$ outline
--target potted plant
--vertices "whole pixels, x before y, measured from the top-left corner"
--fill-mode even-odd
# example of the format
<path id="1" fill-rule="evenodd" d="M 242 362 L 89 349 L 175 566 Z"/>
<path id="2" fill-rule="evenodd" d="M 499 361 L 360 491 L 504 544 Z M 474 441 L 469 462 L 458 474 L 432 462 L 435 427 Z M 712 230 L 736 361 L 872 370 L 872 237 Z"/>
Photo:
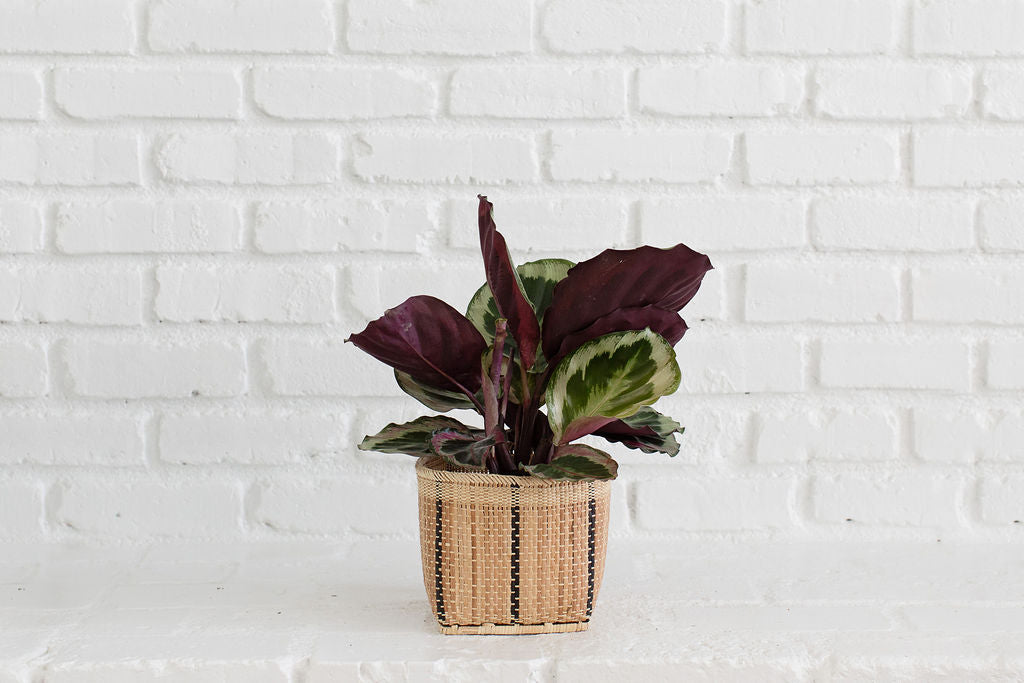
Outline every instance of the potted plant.
<path id="1" fill-rule="evenodd" d="M 483 426 L 468 426 L 444 414 L 419 418 L 404 424 L 390 424 L 358 445 L 360 449 L 416 455 L 423 576 L 432 609 L 444 633 L 535 633 L 586 630 L 602 578 L 609 515 L 610 481 L 616 477 L 617 462 L 605 452 L 574 441 L 589 434 L 649 453 L 677 454 L 679 424 L 648 406 L 678 388 L 680 373 L 673 348 L 687 328 L 678 312 L 693 298 L 711 264 L 707 256 L 680 244 L 667 250 L 648 246 L 627 250 L 609 249 L 578 265 L 563 259 L 545 259 L 513 266 L 504 238 L 495 227 L 491 203 L 479 196 L 479 234 L 487 281 L 473 296 L 465 315 L 433 296 L 413 296 L 346 340 L 392 367 L 400 388 L 433 410 L 472 409 L 483 417 Z"/>

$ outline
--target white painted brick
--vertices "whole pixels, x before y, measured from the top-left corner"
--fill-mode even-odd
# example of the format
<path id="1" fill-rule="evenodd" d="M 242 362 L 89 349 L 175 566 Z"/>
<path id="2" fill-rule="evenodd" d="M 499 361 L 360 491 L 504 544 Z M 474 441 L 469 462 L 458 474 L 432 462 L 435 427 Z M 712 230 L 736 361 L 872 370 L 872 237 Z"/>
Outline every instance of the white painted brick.
<path id="1" fill-rule="evenodd" d="M 918 251 L 944 251 L 970 248 L 973 242 L 972 226 L 974 210 L 971 201 L 964 199 L 902 197 L 839 196 L 818 198 L 811 204 L 810 221 L 813 241 L 821 248 L 831 250 L 857 249 L 891 251 L 909 250 Z"/>
<path id="2" fill-rule="evenodd" d="M 19 479 L 0 479 L 0 538 L 17 538 L 25 536 L 39 536 L 42 531 L 43 509 L 43 487 L 36 482 Z"/>
<path id="3" fill-rule="evenodd" d="M 989 341 L 988 351 L 987 383 L 989 387 L 996 389 L 1024 389 L 1024 341 L 1014 340 Z"/>
<path id="4" fill-rule="evenodd" d="M 124 657 L 98 661 L 62 661 L 45 665 L 44 674 L 49 683 L 132 683 L 143 680 L 189 681 L 195 683 L 215 683 L 219 681 L 243 680 L 249 683 L 287 683 L 289 678 L 276 663 L 235 659 L 233 653 L 228 661 L 217 661 L 225 658 L 220 643 L 205 636 L 200 644 L 186 645 L 184 640 L 179 641 L 184 649 L 174 650 L 190 654 L 176 658 L 158 659 L 154 656 L 147 659 Z M 197 650 L 205 654 L 196 655 Z"/>
<path id="5" fill-rule="evenodd" d="M 708 272 L 703 279 L 698 294 L 680 312 L 686 322 L 692 326 L 699 321 L 712 320 L 725 320 L 728 316 L 726 307 L 727 301 L 724 282 L 729 279 L 732 268 L 726 268 L 718 267 Z"/>
<path id="6" fill-rule="evenodd" d="M 109 415 L 47 411 L 46 415 L 32 414 L 18 414 L 0 415 L 0 463 L 9 464 L 22 463 L 52 465 L 109 465 L 124 466 L 144 464 L 142 425 L 138 418 Z"/>
<path id="7" fill-rule="evenodd" d="M 662 66 L 640 69 L 638 76 L 638 97 L 641 110 L 648 113 L 687 116 L 771 116 L 793 114 L 800 109 L 804 97 L 803 68 L 791 66 L 772 66 L 743 63 L 718 62 L 697 66 Z"/>
<path id="8" fill-rule="evenodd" d="M 61 251 L 74 254 L 91 253 L 223 252 L 237 249 L 240 242 L 241 225 L 237 209 L 230 203 L 208 200 L 113 200 L 100 203 L 73 202 L 57 205 L 56 244 Z"/>
<path id="9" fill-rule="evenodd" d="M 1018 69 L 995 67 L 990 67 L 985 69 L 982 75 L 981 95 L 983 112 L 988 117 L 1003 120 L 1024 120 L 1024 70 Z"/>
<path id="10" fill-rule="evenodd" d="M 554 180 L 619 181 L 629 182 L 654 181 L 685 183 L 712 182 L 725 174 L 728 169 L 732 152 L 732 141 L 729 136 L 717 133 L 596 131 L 578 132 L 557 131 L 552 134 L 550 170 Z"/>
<path id="11" fill-rule="evenodd" d="M 899 452 L 899 421 L 893 414 L 880 410 L 828 410 L 774 411 L 762 413 L 758 416 L 759 427 L 754 447 L 756 461 L 760 463 L 792 463 L 812 461 L 831 461 L 854 462 L 887 461 L 897 459 Z"/>
<path id="12" fill-rule="evenodd" d="M 21 69 L 6 69 L 0 70 L 0 119 L 29 120 L 37 120 L 41 118 L 43 102 L 43 86 L 38 74 L 33 71 Z"/>
<path id="13" fill-rule="evenodd" d="M 389 68 L 375 68 L 353 67 L 326 69 L 322 68 L 288 67 L 284 68 L 261 68 L 254 72 L 254 102 L 268 115 L 283 119 L 316 120 L 374 119 L 407 116 L 428 116 L 436 111 L 437 89 L 433 82 L 420 73 Z"/>
<path id="14" fill-rule="evenodd" d="M 914 4 L 913 29 L 913 42 L 915 53 L 920 55 L 989 56 L 1024 54 L 1024 2 L 1016 0 L 917 0 Z"/>
<path id="15" fill-rule="evenodd" d="M 134 41 L 133 4 L 130 0 L 92 0 L 87 3 L 76 0 L 12 0 L 0 6 L 0 52 L 108 54 L 129 52 Z"/>
<path id="16" fill-rule="evenodd" d="M 675 349 L 682 374 L 680 391 L 691 393 L 790 392 L 803 390 L 804 379 L 801 342 L 788 335 L 734 336 L 712 334 L 696 328 L 688 333 Z"/>
<path id="17" fill-rule="evenodd" d="M 788 478 L 725 478 L 700 476 L 679 480 L 663 479 L 637 482 L 635 491 L 636 523 L 643 529 L 680 529 L 690 531 L 710 531 L 785 528 L 791 526 L 789 501 L 795 480 Z"/>
<path id="18" fill-rule="evenodd" d="M 983 523 L 1000 525 L 1011 524 L 1024 524 L 1024 476 L 1017 474 L 1013 474 L 1000 477 L 989 477 L 982 479 L 979 492 L 980 514 Z"/>
<path id="19" fill-rule="evenodd" d="M 1006 266 L 994 265 L 986 266 L 954 265 L 920 267 L 912 270 L 913 316 L 915 320 L 959 322 L 985 322 L 1009 324 L 1024 324 L 1024 268 L 1017 266 Z"/>
<path id="20" fill-rule="evenodd" d="M 193 412 L 165 413 L 159 420 L 159 450 L 161 460 L 171 463 L 198 465 L 221 463 L 262 464 L 266 465 L 307 463 L 320 457 L 331 457 L 333 451 L 350 448 L 351 442 L 345 417 L 331 412 L 274 412 L 261 410 L 243 413 L 225 412 L 207 413 Z"/>
<path id="21" fill-rule="evenodd" d="M 966 113 L 971 100 L 971 71 L 966 67 L 953 68 L 911 64 L 872 64 L 852 66 L 825 66 L 818 69 L 815 77 L 817 88 L 815 99 L 817 112 L 827 117 L 839 119 L 923 119 L 960 117 Z"/>
<path id="22" fill-rule="evenodd" d="M 85 535 L 124 538 L 169 537 L 210 538 L 228 534 L 237 535 L 241 526 L 241 488 L 229 480 L 213 481 L 194 480 L 184 481 L 133 480 L 123 477 L 95 477 L 78 476 L 60 484 L 56 523 Z"/>
<path id="23" fill-rule="evenodd" d="M 692 197 L 645 201 L 640 203 L 640 242 L 665 247 L 682 242 L 700 251 L 735 251 L 793 248 L 804 246 L 804 204 L 800 200 L 766 197 L 743 197 L 698 196 Z"/>
<path id="24" fill-rule="evenodd" d="M 626 109 L 626 84 L 624 71 L 616 68 L 594 68 L 543 66 L 470 66 L 459 68 L 453 75 L 450 88 L 450 108 L 453 115 L 510 118 L 556 119 L 567 118 L 609 118 L 622 116 Z"/>
<path id="25" fill-rule="evenodd" d="M 57 106 L 71 117 L 89 119 L 110 119 L 122 117 L 183 118 L 204 118 L 233 119 L 239 117 L 242 97 L 241 85 L 236 75 L 230 70 L 169 68 L 159 69 L 127 69 L 121 68 L 59 69 L 55 72 L 55 99 Z"/>
<path id="26" fill-rule="evenodd" d="M 47 392 L 48 372 L 46 350 L 38 343 L 0 342 L 0 397 L 30 397 L 43 395 Z"/>
<path id="27" fill-rule="evenodd" d="M 968 464 L 979 460 L 998 462 L 1024 462 L 1024 414 L 995 411 L 978 411 L 965 408 L 955 409 L 932 409 L 922 408 L 914 410 L 914 450 L 917 457 L 926 461 Z"/>
<path id="28" fill-rule="evenodd" d="M 106 342 L 81 340 L 64 342 L 63 358 L 72 392 L 80 396 L 133 399 L 150 397 L 237 396 L 246 391 L 246 373 L 243 349 L 237 344 L 221 342 L 207 342 L 170 344 L 153 341 L 137 342 Z"/>
<path id="29" fill-rule="evenodd" d="M 850 0 L 840 3 L 823 3 L 816 0 L 764 0 L 745 4 L 744 18 L 746 50 L 753 53 L 806 54 L 857 54 L 884 53 L 893 48 L 897 21 L 897 8 L 888 0 Z"/>
<path id="30" fill-rule="evenodd" d="M 377 319 L 388 308 L 394 307 L 414 295 L 425 294 L 440 298 L 460 311 L 465 311 L 471 297 L 485 281 L 483 266 L 479 263 L 432 263 L 421 260 L 416 262 L 383 264 L 367 263 L 354 264 L 347 269 L 348 304 L 368 320 Z M 402 277 L 395 277 L 395 272 L 400 272 Z"/>
<path id="31" fill-rule="evenodd" d="M 137 141 L 133 135 L 74 132 L 49 134 L 37 136 L 21 133 L 0 134 L 0 181 L 31 185 L 68 185 L 73 186 L 134 185 L 140 183 L 139 152 Z"/>
<path id="32" fill-rule="evenodd" d="M 409 476 L 404 478 L 389 477 L 385 480 L 348 475 L 340 479 L 321 478 L 313 482 L 305 478 L 289 478 L 277 477 L 261 486 L 254 522 L 278 531 L 320 534 L 337 534 L 350 530 L 362 533 L 415 533 L 418 527 L 417 514 L 417 500 L 413 474 L 414 459 L 407 456 Z"/>
<path id="33" fill-rule="evenodd" d="M 814 519 L 830 523 L 843 523 L 849 520 L 856 524 L 898 526 L 935 527 L 941 529 L 952 529 L 960 526 L 958 510 L 964 484 L 958 475 L 914 473 L 852 473 L 815 477 L 811 487 L 813 515 Z"/>
<path id="34" fill-rule="evenodd" d="M 350 199 L 316 201 L 259 203 L 255 211 L 254 238 L 257 249 L 270 253 L 361 251 L 418 252 L 423 250 L 437 228 L 430 203 L 418 202 L 378 201 Z"/>
<path id="35" fill-rule="evenodd" d="M 965 391 L 969 388 L 968 351 L 966 343 L 955 340 L 941 341 L 906 339 L 897 340 L 878 339 L 852 339 L 848 340 L 825 340 L 821 342 L 821 382 L 823 386 L 842 388 L 917 389 Z"/>
<path id="36" fill-rule="evenodd" d="M 328 0 L 155 0 L 148 9 L 149 20 L 148 35 L 149 46 L 157 52 L 326 53 L 331 51 L 335 40 L 332 12 Z"/>
<path id="37" fill-rule="evenodd" d="M 281 339 L 264 341 L 258 346 L 259 359 L 270 393 L 283 396 L 405 396 L 395 383 L 393 370 L 352 345 L 338 340 Z"/>
<path id="38" fill-rule="evenodd" d="M 32 204 L 15 201 L 1 201 L 0 206 L 0 253 L 24 253 L 38 251 L 42 245 L 42 222 L 39 209 Z"/>
<path id="39" fill-rule="evenodd" d="M 532 137 L 525 135 L 466 133 L 459 135 L 440 135 L 364 133 L 355 142 L 354 168 L 357 175 L 364 180 L 376 182 L 395 181 L 467 183 L 496 183 L 533 181 L 537 178 L 538 165 Z"/>
<path id="40" fill-rule="evenodd" d="M 978 215 L 979 229 L 979 239 L 982 245 L 986 250 L 997 251 L 1024 251 L 1024 201 L 1011 199 L 995 199 L 981 202 Z"/>
<path id="41" fill-rule="evenodd" d="M 628 208 L 621 200 L 585 197 L 562 197 L 557 199 L 492 197 L 496 203 L 494 211 L 495 221 L 513 252 L 560 252 L 576 249 L 599 249 L 624 246 L 628 217 Z M 463 200 L 452 200 L 447 205 L 449 242 L 453 247 L 471 249 L 480 250 L 479 234 L 476 224 L 476 203 Z"/>
<path id="42" fill-rule="evenodd" d="M 338 177 L 339 154 L 336 140 L 318 133 L 281 133 L 224 135 L 182 133 L 170 136 L 157 148 L 156 161 L 162 177 L 170 182 L 230 184 L 303 185 L 330 183 Z"/>
<path id="43" fill-rule="evenodd" d="M 871 184 L 895 181 L 899 175 L 899 144 L 895 135 L 883 133 L 838 134 L 821 133 L 786 132 L 782 133 L 747 133 L 745 137 L 748 179 L 755 185 L 770 184 L 799 185 L 858 184 Z"/>
<path id="44" fill-rule="evenodd" d="M 752 321 L 769 321 L 882 322 L 898 320 L 900 316 L 899 295 L 900 270 L 891 266 L 881 265 L 807 264 L 750 264 L 747 269 L 745 307 L 746 319 Z"/>
<path id="45" fill-rule="evenodd" d="M 557 52 L 580 53 L 622 52 L 659 53 L 698 53 L 718 50 L 724 43 L 726 29 L 726 7 L 722 0 L 695 0 L 682 4 L 668 0 L 647 0 L 629 5 L 611 0 L 551 0 L 543 10 L 541 33 L 548 47 Z"/>
<path id="46" fill-rule="evenodd" d="M 156 313 L 161 320 L 180 322 L 218 321 L 314 323 L 330 322 L 334 317 L 334 269 L 330 267 L 260 265 L 240 266 L 206 265 L 169 265 L 158 267 L 156 275 L 157 282 Z"/>
<path id="47" fill-rule="evenodd" d="M 65 322 L 101 325 L 136 325 L 142 321 L 142 281 L 140 269 L 133 267 L 87 267 L 63 264 L 59 266 L 0 268 L 0 281 L 5 291 L 0 297 L 0 321 L 15 322 Z"/>
<path id="48" fill-rule="evenodd" d="M 919 131 L 914 136 L 912 177 L 915 185 L 933 187 L 1018 186 L 1024 184 L 1024 135 L 1002 132 L 981 133 L 969 131 L 935 129 Z"/>
<path id="49" fill-rule="evenodd" d="M 347 7 L 347 43 L 352 50 L 360 52 L 402 54 L 429 53 L 460 55 L 489 55 L 530 51 L 532 44 L 531 4 L 512 0 L 449 0 L 443 3 L 408 3 L 403 0 L 349 0 Z M 481 21 L 481 17 L 500 18 L 496 21 Z"/>

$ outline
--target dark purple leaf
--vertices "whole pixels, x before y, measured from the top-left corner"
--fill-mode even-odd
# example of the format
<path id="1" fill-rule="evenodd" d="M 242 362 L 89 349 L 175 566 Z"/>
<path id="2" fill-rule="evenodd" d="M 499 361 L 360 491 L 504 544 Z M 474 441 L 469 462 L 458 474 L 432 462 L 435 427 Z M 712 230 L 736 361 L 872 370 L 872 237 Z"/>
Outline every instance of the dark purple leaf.
<path id="1" fill-rule="evenodd" d="M 398 306 L 386 311 L 382 317 L 368 324 L 365 330 L 346 339 L 377 359 L 409 375 L 414 379 L 430 386 L 450 390 L 465 390 L 476 392 L 481 386 L 480 368 L 481 356 L 487 348 L 484 339 L 468 319 L 443 301 L 431 296 L 414 296 Z"/>
<path id="2" fill-rule="evenodd" d="M 651 305 L 637 308 L 627 308 L 614 311 L 600 318 L 585 328 L 564 337 L 558 349 L 548 362 L 553 368 L 566 355 L 586 342 L 608 333 L 649 328 L 666 339 L 670 345 L 675 345 L 683 336 L 687 328 L 686 324 L 677 313 Z"/>

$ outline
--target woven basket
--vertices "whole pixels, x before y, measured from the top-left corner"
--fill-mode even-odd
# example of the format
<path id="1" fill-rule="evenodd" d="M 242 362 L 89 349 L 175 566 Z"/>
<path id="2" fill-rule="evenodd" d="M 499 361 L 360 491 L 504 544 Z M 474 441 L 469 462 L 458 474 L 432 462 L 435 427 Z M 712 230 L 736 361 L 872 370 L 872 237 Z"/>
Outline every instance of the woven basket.
<path id="1" fill-rule="evenodd" d="M 537 478 L 455 471 L 438 458 L 423 457 L 417 463 L 420 533 L 424 583 L 430 604 L 444 634 L 530 634 L 586 630 L 603 576 L 606 549 L 611 486 L 609 481 L 554 482 Z"/>

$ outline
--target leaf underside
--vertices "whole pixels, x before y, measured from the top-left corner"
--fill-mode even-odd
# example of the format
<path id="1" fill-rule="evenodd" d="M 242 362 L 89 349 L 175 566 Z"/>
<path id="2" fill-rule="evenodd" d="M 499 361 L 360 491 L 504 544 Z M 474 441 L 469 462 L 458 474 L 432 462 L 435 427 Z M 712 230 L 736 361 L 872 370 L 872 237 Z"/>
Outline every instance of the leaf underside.
<path id="1" fill-rule="evenodd" d="M 625 446 L 648 453 L 660 452 L 673 456 L 679 452 L 679 444 L 674 435 L 684 431 L 679 423 L 649 407 L 645 406 L 632 416 L 613 421 L 596 430 L 592 435 L 601 437 L 611 442 L 621 443 Z"/>

